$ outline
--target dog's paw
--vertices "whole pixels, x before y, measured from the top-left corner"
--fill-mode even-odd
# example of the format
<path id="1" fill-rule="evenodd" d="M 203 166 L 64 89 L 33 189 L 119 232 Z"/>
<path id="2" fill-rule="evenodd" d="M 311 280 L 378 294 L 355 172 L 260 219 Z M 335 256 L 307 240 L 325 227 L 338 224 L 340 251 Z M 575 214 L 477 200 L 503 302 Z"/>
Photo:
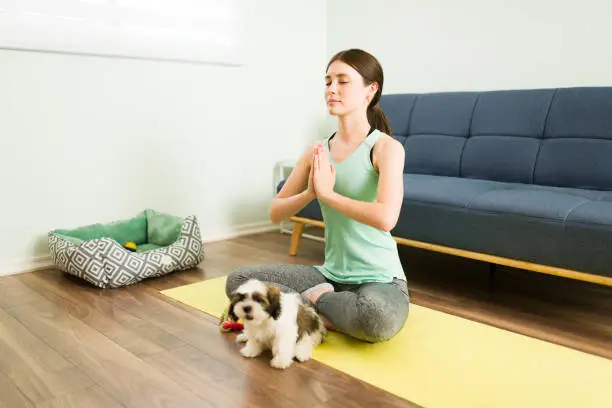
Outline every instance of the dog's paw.
<path id="1" fill-rule="evenodd" d="M 237 343 L 243 343 L 247 342 L 248 339 L 246 335 L 247 334 L 241 333 L 237 335 L 236 340 Z"/>
<path id="2" fill-rule="evenodd" d="M 297 348 L 295 352 L 295 357 L 298 361 L 303 362 L 308 361 L 311 357 L 311 350 L 308 348 Z"/>
<path id="3" fill-rule="evenodd" d="M 261 350 L 260 349 L 249 344 L 248 344 L 240 350 L 241 355 L 247 358 L 252 358 L 256 357 L 261 354 Z"/>
<path id="4" fill-rule="evenodd" d="M 293 361 L 291 358 L 279 358 L 278 356 L 273 358 L 270 362 L 271 367 L 279 369 L 285 369 L 291 366 L 291 365 Z"/>

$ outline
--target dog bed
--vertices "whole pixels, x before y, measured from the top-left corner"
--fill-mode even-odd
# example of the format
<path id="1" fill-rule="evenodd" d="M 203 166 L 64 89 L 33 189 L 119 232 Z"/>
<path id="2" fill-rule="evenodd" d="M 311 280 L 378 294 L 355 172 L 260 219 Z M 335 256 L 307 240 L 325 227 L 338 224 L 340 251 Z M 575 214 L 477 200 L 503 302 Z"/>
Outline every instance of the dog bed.
<path id="1" fill-rule="evenodd" d="M 80 278 L 100 288 L 115 288 L 134 284 L 145 279 L 195 267 L 204 259 L 203 244 L 197 219 L 194 215 L 183 218 L 147 209 L 130 219 L 103 224 L 93 224 L 73 229 L 57 229 L 48 233 L 49 248 L 53 262 L 60 270 Z M 129 242 L 136 244 L 134 253 L 124 246 Z"/>

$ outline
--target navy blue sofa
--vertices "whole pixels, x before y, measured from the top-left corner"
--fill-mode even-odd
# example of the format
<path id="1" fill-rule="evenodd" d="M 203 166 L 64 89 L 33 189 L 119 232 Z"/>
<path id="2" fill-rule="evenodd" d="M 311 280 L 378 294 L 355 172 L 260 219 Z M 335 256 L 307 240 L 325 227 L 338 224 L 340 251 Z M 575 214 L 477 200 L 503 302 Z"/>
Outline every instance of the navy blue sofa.
<path id="1" fill-rule="evenodd" d="M 571 88 L 472 92 L 446 92 L 419 94 L 389 94 L 382 97 L 380 104 L 389 119 L 394 137 L 403 144 L 406 155 L 404 171 L 405 194 L 400 218 L 392 234 L 401 243 L 505 265 L 608 285 L 612 285 L 612 87 Z M 304 224 L 322 225 L 319 204 L 314 201 L 291 219 L 296 222 L 291 252 L 295 255 Z"/>

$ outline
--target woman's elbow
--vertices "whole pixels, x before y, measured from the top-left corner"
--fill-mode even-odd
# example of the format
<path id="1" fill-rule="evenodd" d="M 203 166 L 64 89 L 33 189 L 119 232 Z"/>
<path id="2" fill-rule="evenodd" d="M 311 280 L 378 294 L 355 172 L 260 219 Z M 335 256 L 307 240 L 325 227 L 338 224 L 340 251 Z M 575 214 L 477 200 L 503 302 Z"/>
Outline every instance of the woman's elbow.
<path id="1" fill-rule="evenodd" d="M 283 217 L 278 208 L 274 200 L 273 200 L 269 208 L 269 218 L 272 223 L 279 223 L 283 221 Z"/>
<path id="2" fill-rule="evenodd" d="M 276 216 L 271 215 L 270 217 L 270 221 L 274 224 L 278 224 L 285 220 L 284 218 Z"/>
<path id="3" fill-rule="evenodd" d="M 386 232 L 390 232 L 395 228 L 395 224 L 389 223 L 383 223 L 380 228 L 382 231 Z"/>
<path id="4" fill-rule="evenodd" d="M 279 223 L 282 221 L 272 206 L 271 206 L 269 210 L 269 218 L 272 223 Z"/>
<path id="5" fill-rule="evenodd" d="M 386 232 L 390 232 L 396 227 L 398 220 L 398 216 L 386 216 L 381 219 L 379 228 L 383 231 Z"/>

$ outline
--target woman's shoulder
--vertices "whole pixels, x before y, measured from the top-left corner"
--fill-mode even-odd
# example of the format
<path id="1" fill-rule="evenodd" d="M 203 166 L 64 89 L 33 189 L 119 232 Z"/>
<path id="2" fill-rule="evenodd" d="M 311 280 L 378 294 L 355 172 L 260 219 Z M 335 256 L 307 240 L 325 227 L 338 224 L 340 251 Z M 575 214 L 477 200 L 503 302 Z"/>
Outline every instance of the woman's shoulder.
<path id="1" fill-rule="evenodd" d="M 389 135 L 381 131 L 380 130 L 380 134 L 375 144 L 374 149 L 383 152 L 389 151 L 389 152 L 398 150 L 403 153 L 404 149 L 403 144 L 396 139 Z"/>
<path id="2" fill-rule="evenodd" d="M 373 149 L 374 161 L 375 166 L 378 170 L 381 161 L 385 162 L 394 161 L 404 161 L 405 153 L 403 144 L 391 136 L 381 131 Z"/>

